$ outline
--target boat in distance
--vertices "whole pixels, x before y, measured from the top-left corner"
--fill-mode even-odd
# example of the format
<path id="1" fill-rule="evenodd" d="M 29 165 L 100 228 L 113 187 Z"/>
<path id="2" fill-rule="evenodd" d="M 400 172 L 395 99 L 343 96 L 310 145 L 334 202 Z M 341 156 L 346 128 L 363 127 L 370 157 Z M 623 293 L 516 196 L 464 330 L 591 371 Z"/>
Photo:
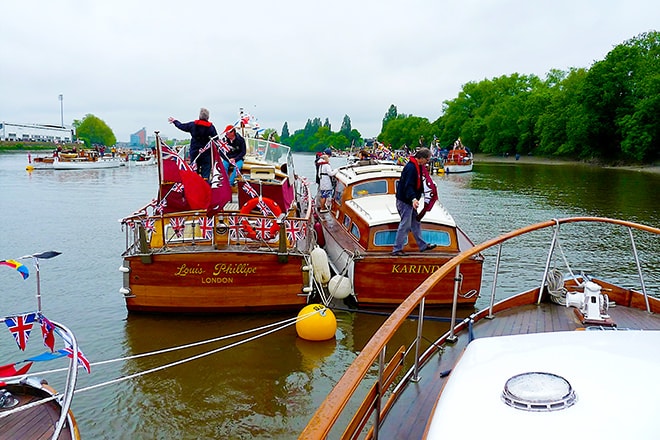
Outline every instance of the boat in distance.
<path id="1" fill-rule="evenodd" d="M 347 290 L 357 302 L 358 306 L 392 308 L 397 306 L 430 275 L 451 259 L 474 244 L 441 203 L 437 199 L 437 189 L 428 173 L 424 173 L 428 191 L 424 198 L 424 205 L 420 212 L 423 239 L 430 244 L 436 244 L 435 248 L 421 252 L 417 248 L 413 235 L 409 233 L 403 256 L 391 255 L 400 219 L 396 206 L 396 189 L 403 166 L 371 160 L 366 160 L 339 167 L 335 175 L 336 181 L 334 195 L 329 208 L 316 210 L 316 230 L 320 232 L 319 244 L 323 244 L 331 266 L 336 274 L 331 281 L 330 293 L 337 297 L 333 290 L 338 286 L 349 286 Z M 441 281 L 431 289 L 426 299 L 427 306 L 447 306 L 452 304 L 455 291 L 460 305 L 474 305 L 480 291 L 483 260 L 482 255 L 475 255 L 463 263 L 454 278 Z"/>
<path id="2" fill-rule="evenodd" d="M 288 146 L 251 136 L 249 130 L 241 126 L 247 145 L 247 154 L 235 186 L 231 189 L 221 160 L 223 139 L 216 139 L 210 142 L 214 158 L 211 200 L 195 200 L 208 184 L 191 181 L 196 173 L 186 169 L 186 162 L 157 136 L 157 148 L 160 181 L 158 198 L 120 221 L 126 233 L 126 249 L 123 253 L 123 286 L 120 290 L 124 297 L 127 309 L 132 312 L 181 313 L 225 313 L 300 309 L 310 301 L 314 292 L 310 252 L 315 242 L 312 232 L 312 201 L 307 180 L 295 172 L 292 155 Z M 174 178 L 165 176 L 166 168 L 174 163 L 182 172 Z M 229 196 L 220 202 L 214 201 L 215 194 L 229 190 Z"/>
<path id="3" fill-rule="evenodd" d="M 444 160 L 442 165 L 445 173 L 460 173 L 471 172 L 473 169 L 473 163 L 474 161 L 472 152 L 464 146 L 459 138 L 455 142 L 450 150 L 448 151 L 447 156 Z"/>
<path id="4" fill-rule="evenodd" d="M 433 274 L 396 309 L 370 339 L 323 402 L 300 435 L 301 439 L 347 438 L 424 439 L 454 438 L 466 435 L 465 411 L 478 415 L 479 423 L 495 437 L 518 439 L 536 438 L 551 439 L 574 437 L 578 432 L 599 439 L 656 438 L 659 383 L 655 378 L 660 367 L 660 318 L 658 242 L 660 229 L 623 220 L 595 217 L 573 217 L 540 222 L 502 235 L 464 251 Z M 430 338 L 423 333 L 425 297 L 434 284 L 453 274 L 457 266 L 478 252 L 497 252 L 492 278 L 492 289 L 488 306 L 460 319 L 454 306 L 447 332 Z M 539 283 L 517 293 L 497 279 L 499 274 L 512 273 L 520 266 L 538 266 Z M 617 255 L 618 270 L 611 280 L 575 270 L 573 263 L 603 271 L 602 252 Z M 416 311 L 418 315 L 416 338 L 400 347 L 392 343 L 401 325 Z M 513 245 L 534 247 L 534 261 L 509 261 L 505 248 Z M 571 248 L 560 245 L 560 230 L 563 235 L 582 238 L 571 242 Z M 654 281 L 653 292 L 647 289 L 647 279 Z"/>
<path id="5" fill-rule="evenodd" d="M 39 260 L 54 258 L 61 253 L 53 251 L 49 251 L 21 257 L 16 260 L 0 260 L 0 264 L 14 268 L 21 273 L 24 279 L 29 278 L 29 269 L 18 260 L 31 259 L 36 269 L 37 297 L 37 308 L 30 311 L 7 315 L 3 312 L 3 320 L 21 350 L 25 350 L 31 330 L 39 332 L 35 327 L 41 327 L 44 345 L 50 350 L 39 356 L 26 359 L 24 354 L 19 362 L 0 366 L 0 439 L 49 439 L 53 440 L 80 439 L 80 434 L 76 420 L 70 408 L 73 398 L 78 375 L 79 360 L 85 357 L 79 349 L 75 335 L 68 327 L 45 317 L 41 307 L 41 290 L 39 284 Z M 65 386 L 61 392 L 56 391 L 45 379 L 35 375 L 40 373 L 28 373 L 35 361 L 55 360 L 63 357 L 69 357 Z M 64 341 L 64 348 L 55 350 L 56 339 Z"/>

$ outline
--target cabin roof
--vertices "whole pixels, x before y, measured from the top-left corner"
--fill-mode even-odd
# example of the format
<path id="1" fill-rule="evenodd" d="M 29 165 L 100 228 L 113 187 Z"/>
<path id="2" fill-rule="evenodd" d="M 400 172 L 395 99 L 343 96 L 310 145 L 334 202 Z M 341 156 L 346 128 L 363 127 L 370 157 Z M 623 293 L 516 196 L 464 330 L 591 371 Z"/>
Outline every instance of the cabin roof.
<path id="1" fill-rule="evenodd" d="M 399 165 L 389 165 L 377 164 L 375 165 L 362 165 L 344 166 L 339 168 L 336 177 L 347 185 L 348 185 L 372 179 L 385 178 L 399 178 L 403 167 Z"/>
<path id="2" fill-rule="evenodd" d="M 400 223 L 400 218 L 396 206 L 396 197 L 392 194 L 383 194 L 353 199 L 346 202 L 347 206 L 363 219 L 370 226 L 374 226 L 391 223 Z M 444 206 L 437 202 L 431 210 L 424 215 L 424 222 L 438 224 L 451 227 L 456 227 L 456 223 Z"/>

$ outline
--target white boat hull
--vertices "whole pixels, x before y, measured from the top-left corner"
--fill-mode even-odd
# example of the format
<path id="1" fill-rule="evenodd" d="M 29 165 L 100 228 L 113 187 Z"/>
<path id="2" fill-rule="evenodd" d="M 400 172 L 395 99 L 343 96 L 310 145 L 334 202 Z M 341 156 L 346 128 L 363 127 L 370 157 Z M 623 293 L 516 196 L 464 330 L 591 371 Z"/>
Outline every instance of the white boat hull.
<path id="1" fill-rule="evenodd" d="M 445 173 L 460 173 L 471 172 L 473 169 L 473 165 L 471 162 L 470 164 L 460 165 L 445 165 Z"/>
<path id="2" fill-rule="evenodd" d="M 117 168 L 121 166 L 122 164 L 121 160 L 117 158 L 113 159 L 102 159 L 95 161 L 57 161 L 52 165 L 53 169 L 58 170 L 69 170 L 92 169 Z"/>

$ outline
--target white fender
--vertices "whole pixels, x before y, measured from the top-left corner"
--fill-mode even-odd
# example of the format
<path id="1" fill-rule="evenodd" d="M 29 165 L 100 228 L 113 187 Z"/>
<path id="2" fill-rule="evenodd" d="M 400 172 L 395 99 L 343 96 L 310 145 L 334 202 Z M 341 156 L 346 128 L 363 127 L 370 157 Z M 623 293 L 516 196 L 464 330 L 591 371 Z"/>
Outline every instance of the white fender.
<path id="1" fill-rule="evenodd" d="M 352 292 L 351 284 L 349 278 L 341 275 L 334 275 L 330 280 L 328 287 L 329 291 L 334 298 L 339 299 L 343 299 L 349 296 Z"/>
<path id="2" fill-rule="evenodd" d="M 316 281 L 322 284 L 326 284 L 329 282 L 331 275 L 327 254 L 324 249 L 317 246 L 312 251 L 310 254 L 314 277 Z"/>

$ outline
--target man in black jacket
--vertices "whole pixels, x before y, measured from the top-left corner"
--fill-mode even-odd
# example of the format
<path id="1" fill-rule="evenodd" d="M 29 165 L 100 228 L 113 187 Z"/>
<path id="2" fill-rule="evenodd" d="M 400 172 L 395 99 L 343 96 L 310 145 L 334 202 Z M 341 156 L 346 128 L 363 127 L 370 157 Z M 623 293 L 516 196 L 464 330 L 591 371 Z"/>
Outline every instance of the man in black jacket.
<path id="1" fill-rule="evenodd" d="M 412 232 L 419 248 L 422 252 L 430 250 L 436 247 L 436 245 L 427 243 L 423 240 L 421 230 L 421 224 L 417 217 L 417 209 L 424 190 L 423 177 L 421 167 L 426 166 L 432 154 L 428 148 L 420 148 L 409 160 L 407 164 L 403 168 L 396 192 L 396 206 L 401 219 L 397 232 L 392 253 L 393 256 L 401 256 L 405 255 L 402 250 L 404 246 L 409 232 Z"/>
<path id="2" fill-rule="evenodd" d="M 207 145 L 211 138 L 217 136 L 217 132 L 214 126 L 209 120 L 209 111 L 205 108 L 200 108 L 199 119 L 191 122 L 183 123 L 171 117 L 167 120 L 179 129 L 191 134 L 190 152 L 190 162 L 191 166 L 196 163 L 197 167 L 197 171 L 202 177 L 208 181 L 210 177 L 211 163 L 211 150 L 210 148 L 200 154 L 200 151 Z"/>

